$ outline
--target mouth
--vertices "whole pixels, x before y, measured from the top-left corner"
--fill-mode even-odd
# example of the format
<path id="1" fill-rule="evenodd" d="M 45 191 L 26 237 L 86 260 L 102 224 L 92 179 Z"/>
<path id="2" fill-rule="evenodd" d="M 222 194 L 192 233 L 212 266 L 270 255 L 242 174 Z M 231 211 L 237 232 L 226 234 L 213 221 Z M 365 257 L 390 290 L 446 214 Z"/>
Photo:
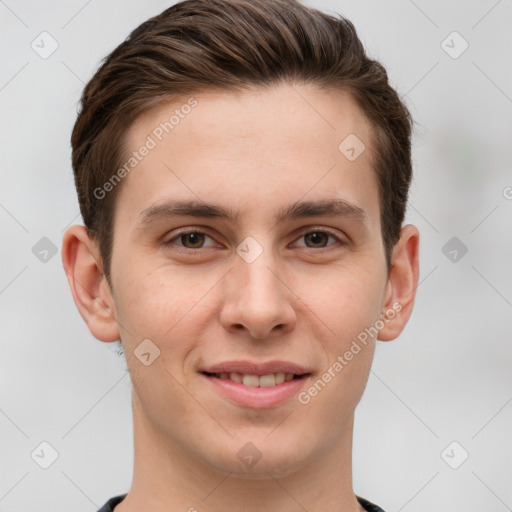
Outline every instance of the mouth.
<path id="1" fill-rule="evenodd" d="M 282 404 L 297 394 L 306 384 L 313 374 L 306 369 L 295 364 L 279 361 L 268 363 L 258 364 L 247 362 L 233 362 L 223 363 L 200 370 L 199 374 L 209 382 L 215 392 L 239 406 L 259 409 L 272 408 Z"/>
<path id="2" fill-rule="evenodd" d="M 208 377 L 219 379 L 228 380 L 249 387 L 274 387 L 293 380 L 300 380 L 309 376 L 309 373 L 298 374 L 281 372 L 268 374 L 259 376 L 254 374 L 245 374 L 237 372 L 220 372 L 218 373 L 203 371 L 202 374 Z"/>

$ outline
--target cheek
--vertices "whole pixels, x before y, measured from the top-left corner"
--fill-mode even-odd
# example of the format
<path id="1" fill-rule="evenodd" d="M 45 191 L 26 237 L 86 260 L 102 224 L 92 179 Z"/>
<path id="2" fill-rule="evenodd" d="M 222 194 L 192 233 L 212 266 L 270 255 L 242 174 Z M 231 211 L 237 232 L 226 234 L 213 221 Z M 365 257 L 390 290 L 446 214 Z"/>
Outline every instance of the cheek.
<path id="1" fill-rule="evenodd" d="M 148 387 L 152 381 L 155 389 L 162 387 L 162 382 L 168 382 L 169 386 L 163 386 L 162 392 L 175 394 L 179 392 L 179 384 L 171 378 L 169 371 L 181 381 L 180 375 L 187 370 L 191 355 L 197 350 L 202 331 L 205 325 L 213 325 L 215 309 L 211 302 L 213 295 L 212 290 L 219 277 L 215 275 L 198 278 L 198 270 L 173 268 L 163 265 L 145 271 L 140 265 L 131 274 L 131 278 L 118 285 L 119 301 L 116 301 L 116 311 L 121 328 L 121 334 L 127 357 L 127 362 L 135 387 Z M 158 357 L 150 368 L 155 371 L 148 372 L 135 356 L 142 341 L 148 339 L 157 346 Z"/>
<path id="2" fill-rule="evenodd" d="M 201 308 L 200 299 L 209 289 L 208 283 L 194 284 L 182 272 L 162 268 L 146 272 L 139 266 L 137 270 L 130 273 L 130 278 L 117 283 L 116 313 L 120 324 L 127 363 L 134 391 L 147 415 L 153 416 L 156 410 L 162 416 L 154 419 L 165 431 L 165 425 L 169 424 L 171 412 L 181 418 L 193 418 L 194 403 L 182 386 L 183 378 L 180 371 L 192 347 L 191 340 L 194 340 L 194 315 L 200 314 Z M 147 366 L 137 357 L 138 349 L 143 340 L 150 340 L 157 348 L 157 357 Z M 173 405 L 172 411 L 162 409 L 162 405 L 170 402 L 171 396 Z M 155 350 L 150 346 L 149 351 Z"/>
<path id="3" fill-rule="evenodd" d="M 346 350 L 346 346 L 364 330 L 374 324 L 380 315 L 385 284 L 382 273 L 370 269 L 349 267 L 345 268 L 341 267 L 314 280 L 314 284 L 309 285 L 303 290 L 302 295 L 309 306 L 327 326 L 330 334 L 325 342 L 329 345 L 325 347 L 332 356 L 335 351 L 337 356 L 342 351 Z"/>
<path id="4" fill-rule="evenodd" d="M 376 333 L 372 329 L 379 317 L 381 310 L 381 302 L 384 285 L 382 274 L 371 270 L 363 271 L 352 268 L 329 274 L 330 278 L 316 280 L 314 288 L 308 291 L 304 290 L 302 297 L 308 297 L 308 305 L 328 327 L 328 336 L 324 336 L 321 343 L 326 355 L 325 365 L 317 379 L 306 390 L 301 403 L 307 407 L 317 408 L 320 419 L 323 415 L 325 421 L 338 420 L 339 428 L 343 427 L 342 423 L 348 411 L 352 410 L 360 400 L 366 385 L 375 349 Z"/>
<path id="5" fill-rule="evenodd" d="M 200 286 L 188 279 L 186 273 L 179 270 L 157 269 L 146 271 L 141 267 L 134 266 L 129 278 L 119 283 L 117 287 L 119 300 L 115 302 L 119 321 L 123 323 L 126 338 L 131 339 L 135 335 L 149 338 L 153 337 L 155 341 L 162 340 L 167 332 L 168 336 L 191 309 L 193 309 L 201 293 Z"/>

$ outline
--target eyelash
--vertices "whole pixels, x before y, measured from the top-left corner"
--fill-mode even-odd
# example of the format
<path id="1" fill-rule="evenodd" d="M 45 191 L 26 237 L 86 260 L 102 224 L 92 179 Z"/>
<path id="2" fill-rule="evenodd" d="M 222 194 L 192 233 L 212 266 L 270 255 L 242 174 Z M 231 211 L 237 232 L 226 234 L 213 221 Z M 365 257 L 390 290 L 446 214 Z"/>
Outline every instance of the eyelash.
<path id="1" fill-rule="evenodd" d="M 313 247 L 301 246 L 301 248 L 311 249 L 320 253 L 331 250 L 329 248 L 336 245 L 342 246 L 347 245 L 347 243 L 331 231 L 324 228 L 320 229 L 313 228 L 313 229 L 310 228 L 306 231 L 301 232 L 296 241 L 308 234 L 315 233 L 319 233 L 326 234 L 336 240 L 339 244 L 332 244 L 317 248 Z M 206 232 L 199 229 L 189 229 L 179 233 L 171 239 L 163 242 L 164 246 L 170 246 L 174 245 L 176 240 L 179 240 L 182 235 L 199 234 L 207 236 L 213 240 L 213 237 Z M 179 249 L 188 252 L 198 252 L 208 247 L 190 248 L 178 244 Z"/>

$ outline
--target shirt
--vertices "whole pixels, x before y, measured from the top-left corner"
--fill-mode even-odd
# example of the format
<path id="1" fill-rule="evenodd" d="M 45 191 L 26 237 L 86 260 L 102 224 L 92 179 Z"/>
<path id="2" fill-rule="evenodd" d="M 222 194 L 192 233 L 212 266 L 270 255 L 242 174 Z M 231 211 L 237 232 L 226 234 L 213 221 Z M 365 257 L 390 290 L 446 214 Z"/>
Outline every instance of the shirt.
<path id="1" fill-rule="evenodd" d="M 126 494 L 111 498 L 98 512 L 114 512 L 114 508 L 125 498 Z M 357 500 L 363 507 L 367 512 L 385 512 L 380 507 L 356 495 Z"/>

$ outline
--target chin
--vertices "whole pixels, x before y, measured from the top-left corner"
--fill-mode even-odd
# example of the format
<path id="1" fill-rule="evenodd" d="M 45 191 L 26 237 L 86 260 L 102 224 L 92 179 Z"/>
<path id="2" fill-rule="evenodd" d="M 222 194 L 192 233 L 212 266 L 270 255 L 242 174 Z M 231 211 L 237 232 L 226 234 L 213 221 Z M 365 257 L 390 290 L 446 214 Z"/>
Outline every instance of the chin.
<path id="1" fill-rule="evenodd" d="M 232 478 L 265 480 L 273 477 L 278 478 L 285 477 L 295 472 L 310 462 L 311 454 L 306 453 L 306 448 L 299 438 L 294 440 L 287 436 L 285 430 L 279 435 L 275 432 L 269 435 L 269 430 L 265 430 L 248 436 L 238 436 L 230 442 L 230 446 L 221 448 L 209 458 L 208 463 L 217 470 L 226 473 L 230 473 Z"/>

